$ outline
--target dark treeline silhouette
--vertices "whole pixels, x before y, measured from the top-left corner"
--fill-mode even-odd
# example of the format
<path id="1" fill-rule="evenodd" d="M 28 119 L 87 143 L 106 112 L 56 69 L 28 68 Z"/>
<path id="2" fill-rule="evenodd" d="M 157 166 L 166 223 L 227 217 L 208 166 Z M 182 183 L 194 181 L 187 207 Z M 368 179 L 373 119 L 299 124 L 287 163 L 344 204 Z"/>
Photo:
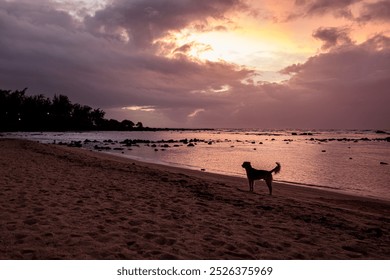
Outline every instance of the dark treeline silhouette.
<path id="1" fill-rule="evenodd" d="M 23 90 L 18 90 L 14 91 L 8 90 L 0 90 L 0 131 L 60 131 L 77 130 L 75 131 L 86 130 L 149 130 L 150 128 L 144 127 L 141 122 L 135 123 L 129 120 L 118 121 L 113 119 L 104 119 L 105 112 L 99 108 L 95 109 L 85 105 L 81 105 L 77 103 L 73 104 L 66 95 L 55 95 L 53 99 L 47 98 L 43 95 L 26 96 L 27 87 Z"/>

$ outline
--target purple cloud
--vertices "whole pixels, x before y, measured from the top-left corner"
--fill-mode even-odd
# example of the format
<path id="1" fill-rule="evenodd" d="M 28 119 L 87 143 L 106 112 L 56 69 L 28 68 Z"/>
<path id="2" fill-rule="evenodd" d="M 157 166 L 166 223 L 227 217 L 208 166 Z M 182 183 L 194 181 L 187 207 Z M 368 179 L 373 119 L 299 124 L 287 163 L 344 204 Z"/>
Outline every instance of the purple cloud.
<path id="1" fill-rule="evenodd" d="M 135 106 L 152 106 L 173 117 L 172 113 L 181 111 L 184 117 L 198 107 L 217 106 L 225 101 L 215 99 L 207 93 L 208 89 L 228 85 L 232 87 L 239 85 L 241 80 L 250 75 L 253 71 L 238 68 L 234 65 L 223 62 L 212 62 L 202 63 L 191 61 L 184 57 L 173 59 L 158 56 L 153 53 L 105 36 L 97 36 L 66 13 L 57 11 L 55 7 L 42 9 L 41 5 L 12 2 L 8 3 L 0 3 L 0 26 L 2 34 L 0 38 L 0 73 L 1 87 L 13 89 L 29 87 L 29 93 L 58 94 L 66 94 L 74 101 L 96 107 L 100 107 L 108 111 L 112 108 Z M 223 2 L 216 1 L 214 12 L 207 11 L 206 15 L 217 15 L 217 11 L 237 1 Z M 170 22 L 165 29 L 172 28 Z M 195 17 L 200 19 L 200 11 Z M 204 9 L 210 6 L 205 4 Z"/>
<path id="2" fill-rule="evenodd" d="M 230 98 L 231 103 L 224 107 L 202 112 L 199 116 L 200 123 L 206 123 L 206 120 L 212 120 L 213 125 L 220 126 L 229 119 L 231 126 L 259 127 L 298 127 L 311 128 L 315 127 L 328 128 L 374 128 L 387 127 L 390 114 L 388 107 L 390 100 L 388 92 L 390 85 L 390 38 L 378 35 L 359 45 L 352 44 L 347 47 L 335 49 L 330 52 L 311 57 L 304 64 L 292 65 L 283 70 L 287 73 L 296 73 L 289 81 L 281 84 L 269 83 L 241 86 Z"/>
<path id="3" fill-rule="evenodd" d="M 286 67 L 279 71 L 282 74 L 289 75 L 299 73 L 304 67 L 305 66 L 299 63 L 297 64 L 293 64 Z"/>
<path id="4" fill-rule="evenodd" d="M 390 2 L 386 0 L 382 0 L 374 3 L 365 3 L 360 14 L 360 15 L 357 20 L 363 22 L 371 21 L 375 21 L 390 22 Z"/>
<path id="5" fill-rule="evenodd" d="M 322 47 L 322 49 L 326 50 L 336 46 L 351 44 L 352 42 L 351 38 L 349 36 L 349 32 L 348 28 L 343 28 L 333 27 L 323 28 L 321 27 L 314 32 L 313 35 L 314 38 L 322 40 L 324 43 Z"/>
<path id="6" fill-rule="evenodd" d="M 121 32 L 126 32 L 130 42 L 139 48 L 149 48 L 154 40 L 167 34 L 168 31 L 177 31 L 185 27 L 194 22 L 199 22 L 198 26 L 206 26 L 208 18 L 225 19 L 225 13 L 231 10 L 242 9 L 246 7 L 240 0 L 229 0 L 225 1 L 221 0 L 206 1 L 188 0 L 179 1 L 171 0 L 156 1 L 152 0 L 148 0 L 128 1 L 123 0 L 114 2 L 104 9 L 97 12 L 94 16 L 90 17 L 85 20 L 87 27 L 96 34 L 110 37 L 115 36 L 120 37 Z"/>

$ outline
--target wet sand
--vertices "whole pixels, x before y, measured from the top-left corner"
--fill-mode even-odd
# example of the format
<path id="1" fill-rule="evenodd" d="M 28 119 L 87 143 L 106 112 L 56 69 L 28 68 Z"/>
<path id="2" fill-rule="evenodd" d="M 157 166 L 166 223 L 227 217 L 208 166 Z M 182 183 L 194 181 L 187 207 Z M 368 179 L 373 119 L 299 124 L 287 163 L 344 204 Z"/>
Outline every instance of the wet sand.
<path id="1" fill-rule="evenodd" d="M 146 163 L 82 149 L 45 144 L 21 140 L 0 139 L 0 259 L 246 259 L 390 259 L 390 202 L 284 184 L 274 184 L 274 196 L 269 196 L 265 182 L 256 182 L 255 193 L 249 193 L 245 179 Z"/>

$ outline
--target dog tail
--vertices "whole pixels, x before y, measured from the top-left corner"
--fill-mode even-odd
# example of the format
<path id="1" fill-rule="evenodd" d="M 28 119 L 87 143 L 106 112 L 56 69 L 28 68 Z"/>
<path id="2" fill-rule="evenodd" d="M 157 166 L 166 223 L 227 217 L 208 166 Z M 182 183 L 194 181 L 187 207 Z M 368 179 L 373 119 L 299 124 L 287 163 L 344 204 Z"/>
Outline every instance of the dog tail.
<path id="1" fill-rule="evenodd" d="M 272 173 L 278 174 L 280 172 L 281 168 L 281 167 L 280 163 L 276 162 L 276 164 L 277 166 L 269 172 Z"/>

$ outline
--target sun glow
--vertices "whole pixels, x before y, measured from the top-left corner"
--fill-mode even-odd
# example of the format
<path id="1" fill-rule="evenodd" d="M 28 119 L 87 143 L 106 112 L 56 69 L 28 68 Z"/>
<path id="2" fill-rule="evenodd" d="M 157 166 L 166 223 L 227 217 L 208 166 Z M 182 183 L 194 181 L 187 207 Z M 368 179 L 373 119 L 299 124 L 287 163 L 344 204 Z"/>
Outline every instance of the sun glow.
<path id="1" fill-rule="evenodd" d="M 200 33 L 192 32 L 189 30 L 183 30 L 179 33 L 173 34 L 173 39 L 178 47 L 174 50 L 176 51 L 180 50 L 188 56 L 201 60 L 218 61 L 222 60 L 239 64 L 241 58 L 259 52 L 268 53 L 270 57 L 274 51 L 280 48 L 274 42 L 253 36 L 251 34 L 236 32 L 216 31 Z M 183 47 L 187 45 L 187 49 Z"/>
<path id="2" fill-rule="evenodd" d="M 229 30 L 223 28 L 204 31 L 199 31 L 193 28 L 187 28 L 176 32 L 172 32 L 164 38 L 161 38 L 155 42 L 163 46 L 160 54 L 170 58 L 180 57 L 184 56 L 192 60 L 201 62 L 210 61 L 216 62 L 221 61 L 231 63 L 258 71 L 263 80 L 273 82 L 284 81 L 288 77 L 279 73 L 280 70 L 294 63 L 303 63 L 308 53 L 314 54 L 317 48 L 303 48 L 296 43 L 284 30 L 270 23 L 264 24 L 260 28 L 252 22 L 248 21 L 239 28 L 233 28 Z"/>

